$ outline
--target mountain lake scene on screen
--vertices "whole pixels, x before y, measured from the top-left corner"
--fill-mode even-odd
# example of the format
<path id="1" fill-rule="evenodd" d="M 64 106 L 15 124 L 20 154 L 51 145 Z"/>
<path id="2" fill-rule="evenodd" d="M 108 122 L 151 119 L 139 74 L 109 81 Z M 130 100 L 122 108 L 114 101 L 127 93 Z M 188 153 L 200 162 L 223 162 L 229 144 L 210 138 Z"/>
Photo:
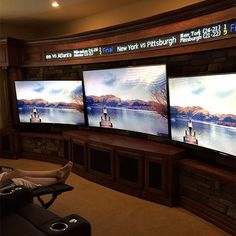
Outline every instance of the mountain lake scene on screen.
<path id="1" fill-rule="evenodd" d="M 65 124 L 83 124 L 84 122 L 83 102 L 82 83 L 81 81 L 16 81 L 15 84 L 16 88 L 17 102 L 18 111 L 19 115 L 19 119 L 21 123 L 42 123 Z"/>
<path id="2" fill-rule="evenodd" d="M 164 137 L 168 137 L 167 97 L 166 88 L 166 70 L 165 65 L 159 65 L 157 66 L 146 66 L 112 69 L 88 71 L 84 71 L 84 79 L 87 108 L 89 126 L 98 127 L 119 129 L 155 135 Z"/>
<path id="3" fill-rule="evenodd" d="M 179 141 L 192 144 L 197 145 L 235 156 L 236 156 L 236 74 L 223 74 L 221 75 L 175 78 L 169 80 L 170 105 L 171 127 L 171 135 L 173 140 Z"/>

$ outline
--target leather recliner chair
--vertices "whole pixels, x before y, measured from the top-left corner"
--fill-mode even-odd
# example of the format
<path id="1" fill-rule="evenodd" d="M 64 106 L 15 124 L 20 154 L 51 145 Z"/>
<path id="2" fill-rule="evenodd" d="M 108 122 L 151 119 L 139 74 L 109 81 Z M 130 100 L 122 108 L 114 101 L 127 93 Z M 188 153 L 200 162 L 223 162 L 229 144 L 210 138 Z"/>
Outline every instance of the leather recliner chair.
<path id="1" fill-rule="evenodd" d="M 78 215 L 74 214 L 64 217 L 60 217 L 52 212 L 41 207 L 33 203 L 33 199 L 31 190 L 26 188 L 22 186 L 12 186 L 0 192 L 0 236 L 11 236 L 15 235 L 26 236 L 43 236 L 48 235 L 73 236 L 77 235 L 84 236 L 91 236 L 91 226 L 89 222 L 85 219 Z"/>

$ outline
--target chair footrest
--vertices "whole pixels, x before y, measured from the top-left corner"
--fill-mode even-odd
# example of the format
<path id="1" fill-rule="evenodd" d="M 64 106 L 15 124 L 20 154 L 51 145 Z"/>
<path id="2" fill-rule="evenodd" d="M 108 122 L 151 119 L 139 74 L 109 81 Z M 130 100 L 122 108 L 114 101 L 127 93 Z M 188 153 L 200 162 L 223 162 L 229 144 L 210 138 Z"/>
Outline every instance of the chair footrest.
<path id="1" fill-rule="evenodd" d="M 32 190 L 32 193 L 33 197 L 37 197 L 43 208 L 47 208 L 53 204 L 53 203 L 57 197 L 59 195 L 64 192 L 65 192 L 73 190 L 73 187 L 69 185 L 62 183 L 58 183 L 60 184 L 56 184 L 49 186 L 43 186 Z M 41 196 L 45 195 L 49 195 L 47 194 L 52 194 L 52 195 L 51 199 L 47 202 L 45 203 L 41 197 Z"/>

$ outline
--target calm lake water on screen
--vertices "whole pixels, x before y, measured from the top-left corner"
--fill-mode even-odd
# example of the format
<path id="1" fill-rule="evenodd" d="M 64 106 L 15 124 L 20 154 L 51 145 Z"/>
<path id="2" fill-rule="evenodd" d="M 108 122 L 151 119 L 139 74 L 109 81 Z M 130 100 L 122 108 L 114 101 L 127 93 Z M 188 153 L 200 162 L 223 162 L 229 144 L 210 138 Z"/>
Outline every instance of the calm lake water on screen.
<path id="1" fill-rule="evenodd" d="M 41 119 L 42 124 L 43 123 L 51 123 L 70 124 L 83 124 L 84 122 L 84 114 L 74 109 L 68 109 L 48 108 L 37 108 L 37 111 Z M 32 107 L 25 107 L 22 109 L 17 109 L 19 110 L 19 114 L 20 122 L 30 122 L 30 118 L 32 113 Z"/>
<path id="2" fill-rule="evenodd" d="M 107 107 L 108 115 L 113 126 L 113 128 L 118 129 L 133 131 L 151 134 L 156 135 L 160 134 L 164 135 L 168 135 L 168 123 L 167 119 L 163 118 L 154 111 L 140 110 L 129 109 L 119 108 L 111 108 Z M 103 108 L 91 107 L 88 110 L 88 120 L 90 126 L 99 127 L 99 123 L 103 114 Z"/>
<path id="3" fill-rule="evenodd" d="M 218 125 L 211 123 L 195 121 L 193 119 L 193 128 L 196 132 L 196 137 L 198 140 L 198 145 L 201 146 L 216 150 L 236 156 L 236 128 L 234 127 L 230 127 Z M 183 142 L 183 136 L 185 135 L 185 131 L 187 128 L 187 120 L 175 118 L 175 120 L 171 120 L 171 135 L 173 140 L 179 141 Z"/>

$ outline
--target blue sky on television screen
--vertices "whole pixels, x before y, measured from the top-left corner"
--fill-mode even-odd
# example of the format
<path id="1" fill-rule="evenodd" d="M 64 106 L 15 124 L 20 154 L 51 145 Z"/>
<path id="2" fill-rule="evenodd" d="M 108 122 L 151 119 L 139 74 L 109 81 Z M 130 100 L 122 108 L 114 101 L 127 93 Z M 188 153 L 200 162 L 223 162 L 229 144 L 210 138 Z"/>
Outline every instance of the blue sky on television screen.
<path id="1" fill-rule="evenodd" d="M 236 115 L 236 74 L 223 74 L 221 75 L 216 75 L 192 77 L 185 78 L 187 77 L 172 79 L 169 80 L 170 96 L 170 106 L 180 106 L 184 107 L 191 106 L 200 106 L 205 109 L 213 113 L 228 114 L 232 114 Z"/>
<path id="2" fill-rule="evenodd" d="M 80 81 L 16 81 L 15 85 L 16 85 L 17 100 L 18 99 L 43 99 L 48 101 L 49 102 L 71 102 L 72 100 L 71 93 L 77 90 L 78 92 L 82 94 L 82 82 Z"/>
<path id="3" fill-rule="evenodd" d="M 142 100 L 147 101 L 151 100 L 151 93 L 149 92 L 153 86 L 161 87 L 166 86 L 166 65 L 155 65 L 153 66 L 146 66 L 132 67 L 112 69 L 100 70 L 88 71 L 84 71 L 85 85 L 85 89 L 86 95 L 93 95 L 98 96 L 110 94 L 114 95 L 124 100 L 131 99 L 138 99 Z"/>

